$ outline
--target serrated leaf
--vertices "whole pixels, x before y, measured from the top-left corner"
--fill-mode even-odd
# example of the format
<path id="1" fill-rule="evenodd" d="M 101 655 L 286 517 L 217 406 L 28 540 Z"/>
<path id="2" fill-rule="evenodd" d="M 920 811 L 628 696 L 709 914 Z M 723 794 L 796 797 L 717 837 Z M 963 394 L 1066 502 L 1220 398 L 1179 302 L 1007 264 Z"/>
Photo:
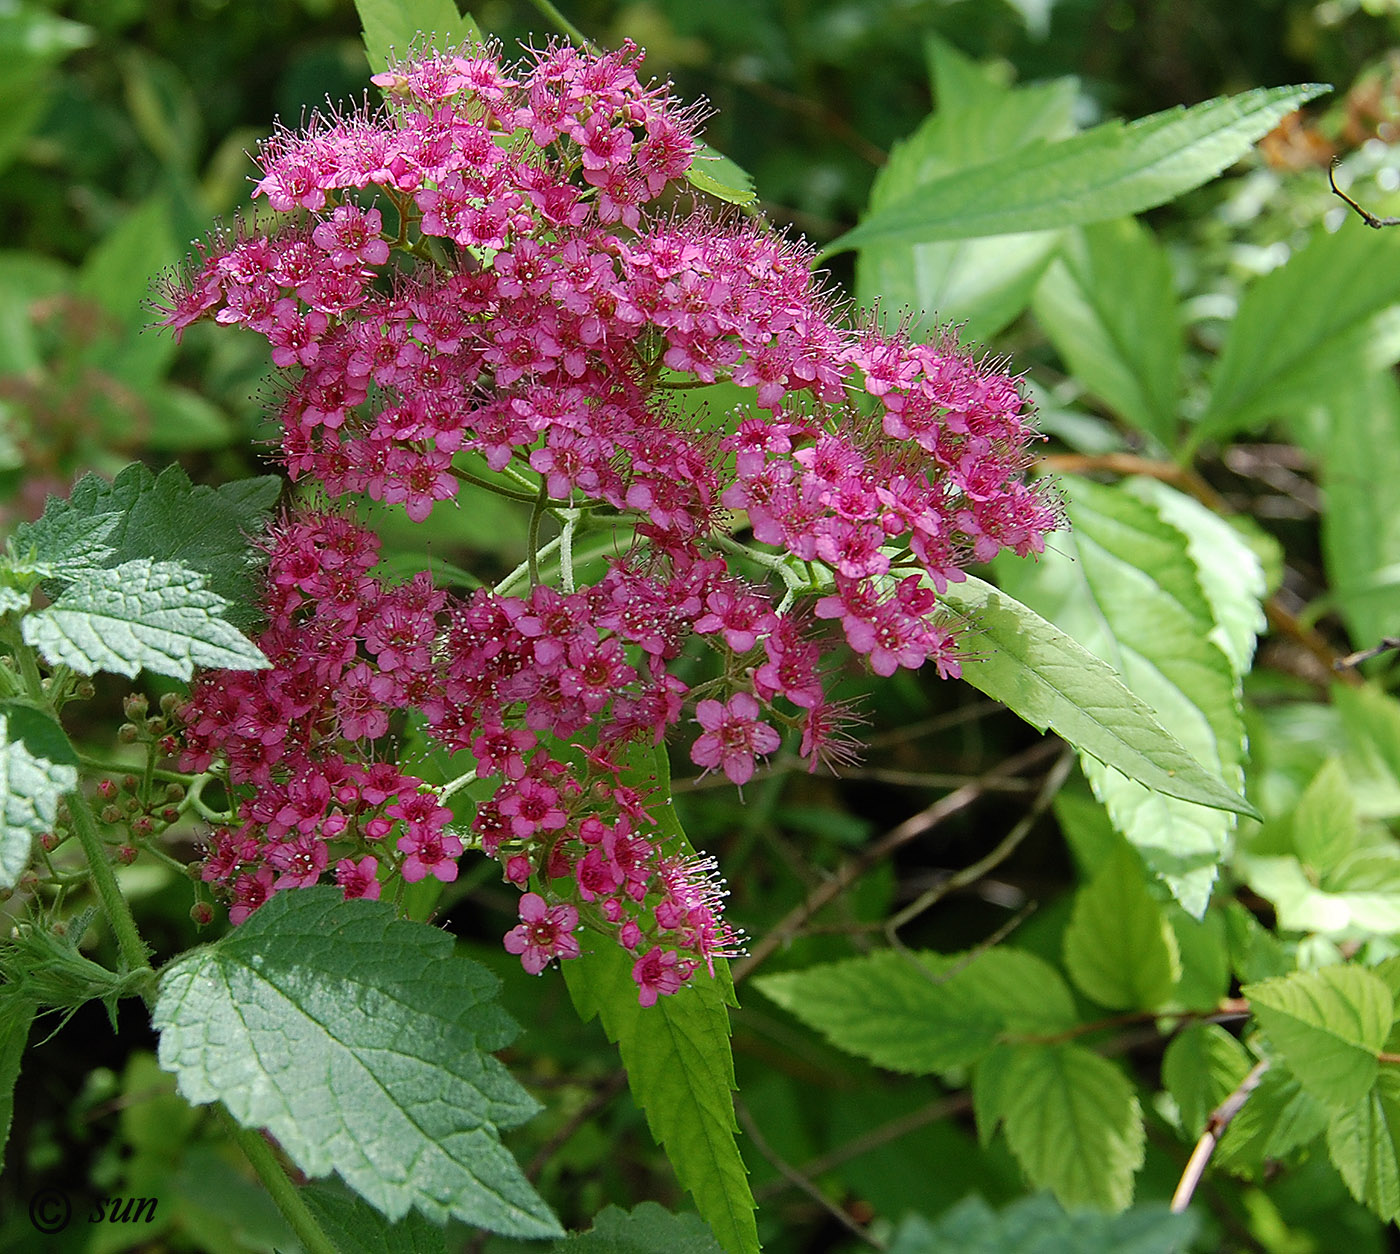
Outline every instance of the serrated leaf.
<path id="1" fill-rule="evenodd" d="M 54 605 L 25 616 L 21 625 L 25 642 L 40 651 L 50 665 L 65 665 L 86 676 L 109 670 L 132 677 L 143 669 L 188 681 L 195 666 L 219 669 L 249 670 L 270 667 L 267 657 L 221 616 L 226 602 L 205 588 L 203 576 L 177 563 L 134 559 L 114 568 L 88 571 L 77 577 Z"/>
<path id="2" fill-rule="evenodd" d="M 1252 1064 L 1250 1057 L 1239 1041 L 1217 1023 L 1190 1023 L 1171 1040 L 1162 1058 L 1162 1084 L 1177 1104 L 1183 1133 L 1192 1140 L 1200 1136 L 1212 1111 L 1235 1090 L 1248 1073 Z"/>
<path id="3" fill-rule="evenodd" d="M 1351 1107 L 1335 1111 L 1327 1130 L 1327 1143 L 1330 1157 L 1353 1196 L 1386 1222 L 1400 1220 L 1400 1073 L 1388 1067 L 1378 1078 L 1376 1086 Z"/>
<path id="4" fill-rule="evenodd" d="M 690 185 L 727 203 L 742 206 L 753 204 L 757 198 L 752 177 L 738 164 L 706 144 L 702 144 L 685 176 Z"/>
<path id="5" fill-rule="evenodd" d="M 1229 656 L 1212 636 L 1223 631 L 1192 556 L 1192 541 L 1154 502 L 1140 499 L 1131 488 L 1104 486 L 1068 477 L 1062 483 L 1074 532 L 1036 562 L 998 561 L 997 570 L 1007 588 L 1116 669 L 1127 685 L 1193 758 L 1237 786 L 1241 781 L 1245 739 L 1239 699 L 1239 680 Z M 1096 796 L 1105 804 L 1114 823 L 1189 912 L 1198 918 L 1206 908 L 1217 867 L 1228 846 L 1234 819 L 1162 789 L 1155 792 L 1123 774 L 1119 765 L 1088 757 L 1083 766 Z"/>
<path id="6" fill-rule="evenodd" d="M 1132 1201 L 1133 1176 L 1142 1163 L 1145 1143 L 1141 1112 L 1131 1084 L 1109 1061 L 1075 1044 L 1035 1045 L 1000 1050 L 996 1061 L 1004 1072 L 999 1081 L 1000 1113 L 1009 1146 L 1034 1187 L 1049 1189 L 1065 1206 L 1087 1206 L 1110 1211 L 1124 1210 Z"/>
<path id="7" fill-rule="evenodd" d="M 1041 730 L 1052 729 L 1082 753 L 1091 755 L 1151 789 L 1200 804 L 1257 816 L 1253 806 L 1203 767 L 1156 718 L 1148 705 L 1126 688 L 1114 669 L 1030 607 L 981 580 L 972 577 L 950 586 L 940 599 L 969 617 L 962 638 L 971 656 L 963 667 L 963 679 Z"/>
<path id="8" fill-rule="evenodd" d="M 1075 379 L 1129 424 L 1171 448 L 1179 420 L 1181 329 L 1169 258 L 1153 236 L 1133 219 L 1120 219 L 1066 234 L 1059 256 L 1040 279 L 1031 304 L 1036 317 Z"/>
<path id="9" fill-rule="evenodd" d="M 371 73 L 380 73 L 389 65 L 407 57 L 411 49 L 422 46 L 422 36 L 428 36 L 436 48 L 443 50 L 467 43 L 479 45 L 482 41 L 479 29 L 470 14 L 461 15 L 454 0 L 355 0 L 355 7 L 363 29 L 363 38 Z"/>
<path id="10" fill-rule="evenodd" d="M 1327 506 L 1320 514 L 1323 554 L 1332 598 L 1357 648 L 1373 645 L 1400 625 L 1400 443 L 1393 435 L 1400 427 L 1400 388 L 1390 370 L 1371 370 L 1348 381 L 1337 380 L 1335 393 L 1325 404 L 1327 423 L 1321 477 Z"/>
<path id="11" fill-rule="evenodd" d="M 641 1008 L 631 970 L 633 959 L 608 936 L 590 938 L 581 933 L 582 957 L 561 964 L 570 995 L 582 1019 L 599 1018 L 609 1039 L 618 1046 L 633 1097 L 645 1113 L 651 1133 L 664 1149 L 682 1186 L 690 1192 L 701 1215 L 723 1247 L 732 1254 L 748 1254 L 759 1249 L 752 1196 L 737 1142 L 732 1093 L 735 1086 L 727 1006 L 735 1004 L 727 963 L 717 958 L 713 978 L 701 970 L 677 995 L 661 997 L 652 1008 Z M 648 809 L 667 848 L 687 855 L 693 852 L 671 802 L 669 762 L 664 746 L 635 748 L 621 779 L 649 798 Z"/>
<path id="12" fill-rule="evenodd" d="M 16 529 L 13 544 L 15 553 L 48 567 L 53 577 L 70 577 L 82 571 L 105 566 L 115 554 L 115 547 L 107 541 L 118 525 L 121 515 L 115 511 L 87 514 L 69 511 L 47 514 L 36 522 L 23 524 Z"/>
<path id="13" fill-rule="evenodd" d="M 1209 404 L 1192 437 L 1196 443 L 1258 428 L 1269 419 L 1300 414 L 1308 404 L 1328 401 L 1338 390 L 1400 359 L 1400 336 L 1387 311 L 1400 299 L 1400 275 L 1395 267 L 1393 241 L 1383 232 L 1371 232 L 1350 221 L 1333 235 L 1319 226 L 1308 245 L 1282 266 L 1252 283 L 1246 291 L 1213 372 Z M 1324 302 L 1315 299 L 1320 284 L 1332 294 Z"/>
<path id="14" fill-rule="evenodd" d="M 29 862 L 33 838 L 52 829 L 56 821 L 58 801 L 78 784 L 76 757 L 59 727 L 45 714 L 17 702 L 7 702 L 0 706 L 0 887 L 13 888 Z M 52 745 L 53 758 L 31 748 L 35 744 Z M 52 731 L 43 727 L 44 721 L 52 725 Z"/>
<path id="15" fill-rule="evenodd" d="M 654 1202 L 642 1202 L 629 1212 L 611 1204 L 597 1215 L 591 1231 L 572 1235 L 552 1247 L 551 1254 L 723 1254 L 723 1249 L 703 1221 L 693 1214 L 674 1214 Z"/>
<path id="16" fill-rule="evenodd" d="M 1383 1048 L 1394 1020 L 1394 1000 L 1387 985 L 1375 974 L 1354 965 L 1328 967 L 1244 987 L 1243 991 L 1261 1028 L 1306 1091 L 1321 1102 L 1338 1108 L 1359 1102 L 1376 1081 L 1379 1070 L 1376 1054 Z"/>
<path id="17" fill-rule="evenodd" d="M 1246 153 L 1250 146 L 1300 105 L 1328 88 L 1312 85 L 1255 90 L 1157 114 L 1126 124 L 1114 120 L 1059 142 L 1037 143 L 971 169 L 961 170 L 925 185 L 916 196 L 905 198 L 870 217 L 825 248 L 823 256 L 892 239 L 908 243 L 987 236 L 1092 223 L 1135 214 L 1164 203 L 1209 180 Z"/>
<path id="18" fill-rule="evenodd" d="M 234 481 L 216 488 L 193 484 L 179 465 L 168 466 L 157 476 L 137 462 L 123 469 L 111 484 L 92 473 L 80 480 L 67 500 L 49 498 L 41 524 L 54 523 L 71 512 L 88 518 L 115 511 L 120 519 L 106 539 L 115 551 L 105 562 L 109 567 L 137 558 L 178 562 L 206 576 L 208 589 L 229 603 L 224 618 L 243 629 L 256 621 L 254 576 L 257 565 L 250 558 L 250 541 L 263 530 L 283 484 L 275 475 Z"/>
<path id="19" fill-rule="evenodd" d="M 13 1117 L 15 1085 L 19 1074 L 21 1062 L 37 1007 L 13 985 L 0 987 L 0 1168 L 4 1167 L 6 1150 Z"/>
<path id="20" fill-rule="evenodd" d="M 1227 1128 L 1216 1150 L 1215 1159 L 1222 1168 L 1245 1178 L 1258 1178 L 1263 1174 L 1268 1162 L 1282 1159 L 1310 1143 L 1323 1133 L 1328 1125 L 1330 1111 L 1307 1094 L 1291 1074 L 1278 1067 L 1267 1071 Z"/>
<path id="21" fill-rule="evenodd" d="M 517 1126 L 539 1109 L 492 1055 L 515 1037 L 517 1026 L 495 1003 L 499 981 L 481 966 L 452 955 L 451 939 L 436 928 L 397 920 L 388 903 L 344 899 L 329 886 L 277 893 L 228 937 L 179 957 L 162 971 L 152 1024 L 160 1031 L 160 1066 L 176 1074 L 181 1094 L 196 1105 L 222 1101 L 242 1126 L 268 1129 L 297 1167 L 313 1178 L 334 1173 L 393 1221 L 415 1208 L 440 1225 L 451 1217 L 509 1235 L 535 1238 L 560 1235 L 560 1227 L 499 1140 L 499 1129 Z"/>
<path id="22" fill-rule="evenodd" d="M 886 1068 L 912 1074 L 939 1073 L 972 1065 L 986 1055 L 1003 1033 L 1047 1034 L 1065 1030 L 1078 1021 L 1073 1002 L 1060 976 L 1049 965 L 1026 952 L 998 948 L 974 955 L 948 955 L 881 950 L 843 961 L 757 978 L 758 989 L 839 1047 Z"/>
<path id="23" fill-rule="evenodd" d="M 298 1190 L 336 1250 L 349 1254 L 444 1254 L 444 1230 L 416 1211 L 411 1211 L 396 1223 L 391 1223 L 378 1211 L 354 1193 L 336 1183 L 313 1183 Z"/>
<path id="24" fill-rule="evenodd" d="M 1198 1226 L 1193 1214 L 1174 1215 L 1165 1204 L 1142 1205 L 1115 1216 L 1086 1211 L 1067 1212 L 1052 1196 L 1038 1195 L 1018 1200 L 996 1213 L 978 1196 L 967 1197 L 933 1222 L 916 1215 L 908 1215 L 897 1230 L 888 1254 L 1178 1254 L 1189 1247 Z"/>
<path id="25" fill-rule="evenodd" d="M 1092 880 L 1076 892 L 1071 917 L 1063 939 L 1065 967 L 1083 994 L 1110 1009 L 1157 1009 L 1169 1001 L 1181 972 L 1175 937 L 1160 906 L 1149 893 L 1139 859 L 1126 848 L 1097 870 Z"/>

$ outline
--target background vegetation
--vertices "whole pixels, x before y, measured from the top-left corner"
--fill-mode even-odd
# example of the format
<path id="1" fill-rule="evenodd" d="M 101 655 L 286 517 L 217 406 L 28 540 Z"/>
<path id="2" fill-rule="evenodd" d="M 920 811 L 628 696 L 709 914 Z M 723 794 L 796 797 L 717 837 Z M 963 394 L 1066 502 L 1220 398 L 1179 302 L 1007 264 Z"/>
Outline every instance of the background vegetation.
<path id="1" fill-rule="evenodd" d="M 1148 537 L 1120 543 L 1134 512 L 1196 501 L 1256 558 L 1269 626 L 1251 663 L 1253 612 L 1242 598 L 1221 717 L 1241 719 L 1250 749 L 1218 754 L 1266 818 L 1194 833 L 1226 865 L 1201 923 L 1143 872 L 1077 769 L 1052 799 L 1043 782 L 1062 749 L 965 685 L 906 672 L 878 685 L 853 668 L 846 689 L 864 700 L 872 749 L 837 781 L 774 767 L 737 796 L 722 780 L 676 778 L 679 810 L 692 841 L 717 853 L 732 890 L 731 915 L 753 938 L 733 1022 L 740 1123 L 766 1249 L 860 1249 L 853 1225 L 884 1241 L 909 1210 L 936 1221 L 972 1193 L 999 1209 L 1041 1185 L 1076 1204 L 1169 1199 L 1207 1113 L 1249 1069 L 1230 1002 L 1248 981 L 1400 953 L 1400 715 L 1390 654 L 1338 673 L 1333 662 L 1400 630 L 1400 239 L 1365 229 L 1327 188 L 1327 163 L 1340 157 L 1339 183 L 1375 213 L 1400 212 L 1400 5 L 1346 0 L 1058 0 L 948 4 L 898 0 L 721 0 L 624 4 L 580 0 L 566 16 L 598 42 L 644 44 L 650 68 L 715 107 L 708 140 L 751 172 L 767 215 L 824 246 L 855 226 L 863 212 L 1030 140 L 1262 86 L 1327 81 L 1335 90 L 1286 122 L 1223 178 L 1139 219 L 953 243 L 897 241 L 832 254 L 832 277 L 856 299 L 964 324 L 963 335 L 1014 361 L 1039 401 L 1048 466 L 1085 484 L 1068 490 L 1076 530 L 1035 568 L 997 567 L 997 582 L 1082 640 L 1159 667 L 1134 634 L 1171 613 L 1145 585 L 1114 623 L 1088 621 L 1064 576 L 1072 555 L 1125 586 L 1154 564 Z M 181 345 L 144 331 L 149 280 L 246 200 L 256 138 L 324 101 L 357 100 L 367 82 L 357 14 L 348 0 L 93 0 L 56 4 L 0 3 L 0 226 L 0 520 L 30 519 L 84 471 L 177 461 L 201 484 L 262 472 L 264 349 L 250 338 L 196 326 Z M 912 904 L 902 943 L 952 954 L 998 940 L 1070 974 L 1074 1039 L 1106 1059 L 1138 1096 L 1146 1126 L 1142 1164 L 1078 1189 L 975 1123 L 966 1069 L 854 1049 L 845 1024 L 807 1008 L 799 972 L 880 950 L 886 924 Z M 173 1096 L 142 1015 L 123 1016 L 115 1041 L 90 1003 L 26 1059 L 0 1196 L 0 1247 L 37 1249 L 26 1200 L 38 1186 L 162 1198 L 160 1231 L 75 1228 L 65 1249 L 291 1249 L 279 1220 L 213 1119 Z M 547 1108 L 509 1143 L 566 1225 L 584 1228 L 606 1203 L 686 1205 L 599 1027 L 580 1023 L 557 976 L 530 979 L 498 944 L 516 909 L 489 866 L 452 886 L 438 920 L 504 981 L 504 1004 L 526 1027 L 506 1061 Z M 1395 1148 L 1347 1168 L 1311 1124 L 1292 1139 L 1245 1127 L 1199 1191 L 1195 1249 L 1381 1251 L 1400 1200 Z M 427 558 L 477 571 L 508 570 L 523 558 L 524 524 L 503 510 L 438 511 L 426 529 L 378 516 L 392 563 L 412 572 Z M 163 866 L 138 864 L 123 873 L 146 935 L 169 953 L 195 943 L 188 885 Z M 1133 979 L 1160 958 L 1158 977 L 1125 989 L 1093 970 L 1138 893 L 1157 924 Z M 480 27 L 507 42 L 551 33 L 535 8 L 491 0 L 472 9 Z M 110 746 L 124 689 L 116 683 L 84 708 L 83 740 Z M 1134 841 L 1149 866 L 1202 906 L 1209 879 L 1153 859 L 1151 838 Z M 1179 525 L 1223 553 L 1229 544 L 1192 513 Z M 193 858 L 200 832 L 190 827 L 172 852 Z"/>

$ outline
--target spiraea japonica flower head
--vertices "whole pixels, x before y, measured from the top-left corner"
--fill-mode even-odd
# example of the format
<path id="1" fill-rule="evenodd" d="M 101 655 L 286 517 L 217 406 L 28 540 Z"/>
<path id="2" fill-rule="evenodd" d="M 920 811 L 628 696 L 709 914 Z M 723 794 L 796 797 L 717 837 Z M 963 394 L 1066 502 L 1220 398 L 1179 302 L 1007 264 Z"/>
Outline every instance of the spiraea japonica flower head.
<path id="1" fill-rule="evenodd" d="M 166 296 L 162 320 L 178 333 L 197 319 L 246 327 L 263 336 L 282 379 L 280 462 L 331 506 L 288 516 L 266 539 L 263 646 L 271 670 L 204 675 L 185 715 L 188 765 L 226 762 L 237 822 L 213 833 L 203 873 L 242 919 L 271 894 L 333 876 L 348 896 L 376 897 L 388 879 L 450 881 L 467 846 L 501 861 L 506 880 L 527 890 L 505 946 L 532 972 L 600 943 L 622 944 L 645 1006 L 737 950 L 716 868 L 666 831 L 650 766 L 669 738 L 687 745 L 691 761 L 743 785 L 784 744 L 812 764 L 848 760 L 855 742 L 849 709 L 827 695 L 835 639 L 881 676 L 931 663 L 942 676 L 958 674 L 958 641 L 937 595 L 998 551 L 1038 552 L 1058 520 L 1053 504 L 1023 477 L 1035 431 L 1015 380 L 942 336 L 924 344 L 870 321 L 850 327 L 814 274 L 812 250 L 763 224 L 704 204 L 686 178 L 703 159 L 697 112 L 642 76 L 635 47 L 600 54 L 556 43 L 507 65 L 493 46 L 426 52 L 375 78 L 386 103 L 277 133 L 264 144 L 255 195 L 272 215 L 212 239 Z M 337 499 L 369 497 L 422 522 L 466 491 L 493 490 L 527 508 L 529 561 L 497 587 L 451 595 L 426 575 L 398 584 L 375 572 L 379 543 Z M 407 710 L 428 741 L 470 774 L 472 800 L 389 755 Z M 717 381 L 748 389 L 750 403 L 723 427 L 686 400 Z M 608 536 L 607 557 L 576 566 L 589 532 Z"/>

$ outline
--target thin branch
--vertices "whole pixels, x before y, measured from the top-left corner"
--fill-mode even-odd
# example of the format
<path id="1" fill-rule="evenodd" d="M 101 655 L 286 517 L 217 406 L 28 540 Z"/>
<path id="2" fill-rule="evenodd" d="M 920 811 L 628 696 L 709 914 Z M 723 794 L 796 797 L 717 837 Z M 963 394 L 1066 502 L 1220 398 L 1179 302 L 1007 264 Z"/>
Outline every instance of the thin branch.
<path id="1" fill-rule="evenodd" d="M 569 1141 L 582 1126 L 608 1106 L 627 1084 L 627 1074 L 625 1070 L 619 1069 L 611 1074 L 585 1104 L 545 1141 L 525 1169 L 526 1179 L 536 1181 L 552 1156 Z"/>
<path id="2" fill-rule="evenodd" d="M 1364 662 L 1390 651 L 1400 649 L 1400 638 L 1392 637 L 1383 637 L 1378 644 L 1370 648 L 1358 651 L 1334 660 L 1333 665 L 1334 670 L 1341 671 L 1355 668 Z"/>
<path id="3" fill-rule="evenodd" d="M 1377 229 L 1392 226 L 1400 225 L 1400 218 L 1394 217 L 1378 217 L 1365 209 L 1337 186 L 1334 173 L 1339 161 L 1335 158 L 1329 167 L 1328 174 L 1330 189 L 1355 211 L 1370 228 Z"/>
<path id="4" fill-rule="evenodd" d="M 1215 1149 L 1228 1126 L 1260 1082 L 1270 1066 L 1269 1060 L 1265 1059 L 1256 1064 L 1232 1093 L 1211 1112 L 1203 1132 L 1187 1163 L 1171 1202 L 1170 1208 L 1173 1213 L 1185 1212 Z"/>
<path id="5" fill-rule="evenodd" d="M 972 805 L 988 791 L 980 781 L 974 781 L 946 795 L 892 830 L 842 866 L 827 880 L 812 891 L 804 901 L 790 911 L 741 959 L 732 964 L 731 971 L 735 982 L 742 980 L 775 951 L 794 936 L 810 919 L 872 868 L 904 845 Z M 1016 771 L 1030 768 L 1059 748 L 1059 742 L 1053 739 L 1042 742 L 1002 764 L 987 775 L 1000 779 Z"/>
<path id="6" fill-rule="evenodd" d="M 800 1190 L 858 1239 L 880 1251 L 887 1249 L 886 1244 L 871 1234 L 828 1198 L 811 1181 L 780 1157 L 768 1144 L 745 1106 L 736 1099 L 735 1108 L 739 1121 L 756 1148 L 783 1177 Z"/>

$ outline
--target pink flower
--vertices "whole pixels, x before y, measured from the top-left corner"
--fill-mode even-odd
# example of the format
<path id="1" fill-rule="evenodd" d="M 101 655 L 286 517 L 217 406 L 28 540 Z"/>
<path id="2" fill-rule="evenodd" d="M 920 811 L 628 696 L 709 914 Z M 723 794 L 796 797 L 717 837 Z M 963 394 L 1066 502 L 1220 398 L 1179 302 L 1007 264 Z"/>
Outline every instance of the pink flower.
<path id="1" fill-rule="evenodd" d="M 642 1007 L 654 1006 L 659 996 L 675 994 L 689 973 L 681 963 L 678 954 L 673 950 L 664 950 L 659 947 L 653 947 L 635 963 L 632 969 L 632 977 L 639 990 L 638 1000 Z"/>
<path id="2" fill-rule="evenodd" d="M 382 885 L 377 878 L 378 860 L 371 856 L 366 856 L 357 862 L 348 858 L 340 860 L 336 865 L 335 871 L 337 884 L 341 886 L 346 899 L 364 898 L 370 900 L 379 900 Z"/>
<path id="3" fill-rule="evenodd" d="M 523 968 L 531 974 L 539 974 L 553 958 L 567 959 L 580 956 L 580 948 L 572 933 L 579 923 L 576 908 L 566 904 L 549 907 L 544 898 L 535 893 L 527 893 L 522 897 L 519 908 L 520 924 L 505 935 L 503 943 L 507 952 L 520 955 Z"/>
<path id="4" fill-rule="evenodd" d="M 760 705 L 750 693 L 739 692 L 724 704 L 712 699 L 699 702 L 696 709 L 696 719 L 705 730 L 692 747 L 690 760 L 707 769 L 721 768 L 732 782 L 741 786 L 752 778 L 755 768 L 755 757 L 776 751 L 782 739 L 771 726 L 758 720 Z"/>

